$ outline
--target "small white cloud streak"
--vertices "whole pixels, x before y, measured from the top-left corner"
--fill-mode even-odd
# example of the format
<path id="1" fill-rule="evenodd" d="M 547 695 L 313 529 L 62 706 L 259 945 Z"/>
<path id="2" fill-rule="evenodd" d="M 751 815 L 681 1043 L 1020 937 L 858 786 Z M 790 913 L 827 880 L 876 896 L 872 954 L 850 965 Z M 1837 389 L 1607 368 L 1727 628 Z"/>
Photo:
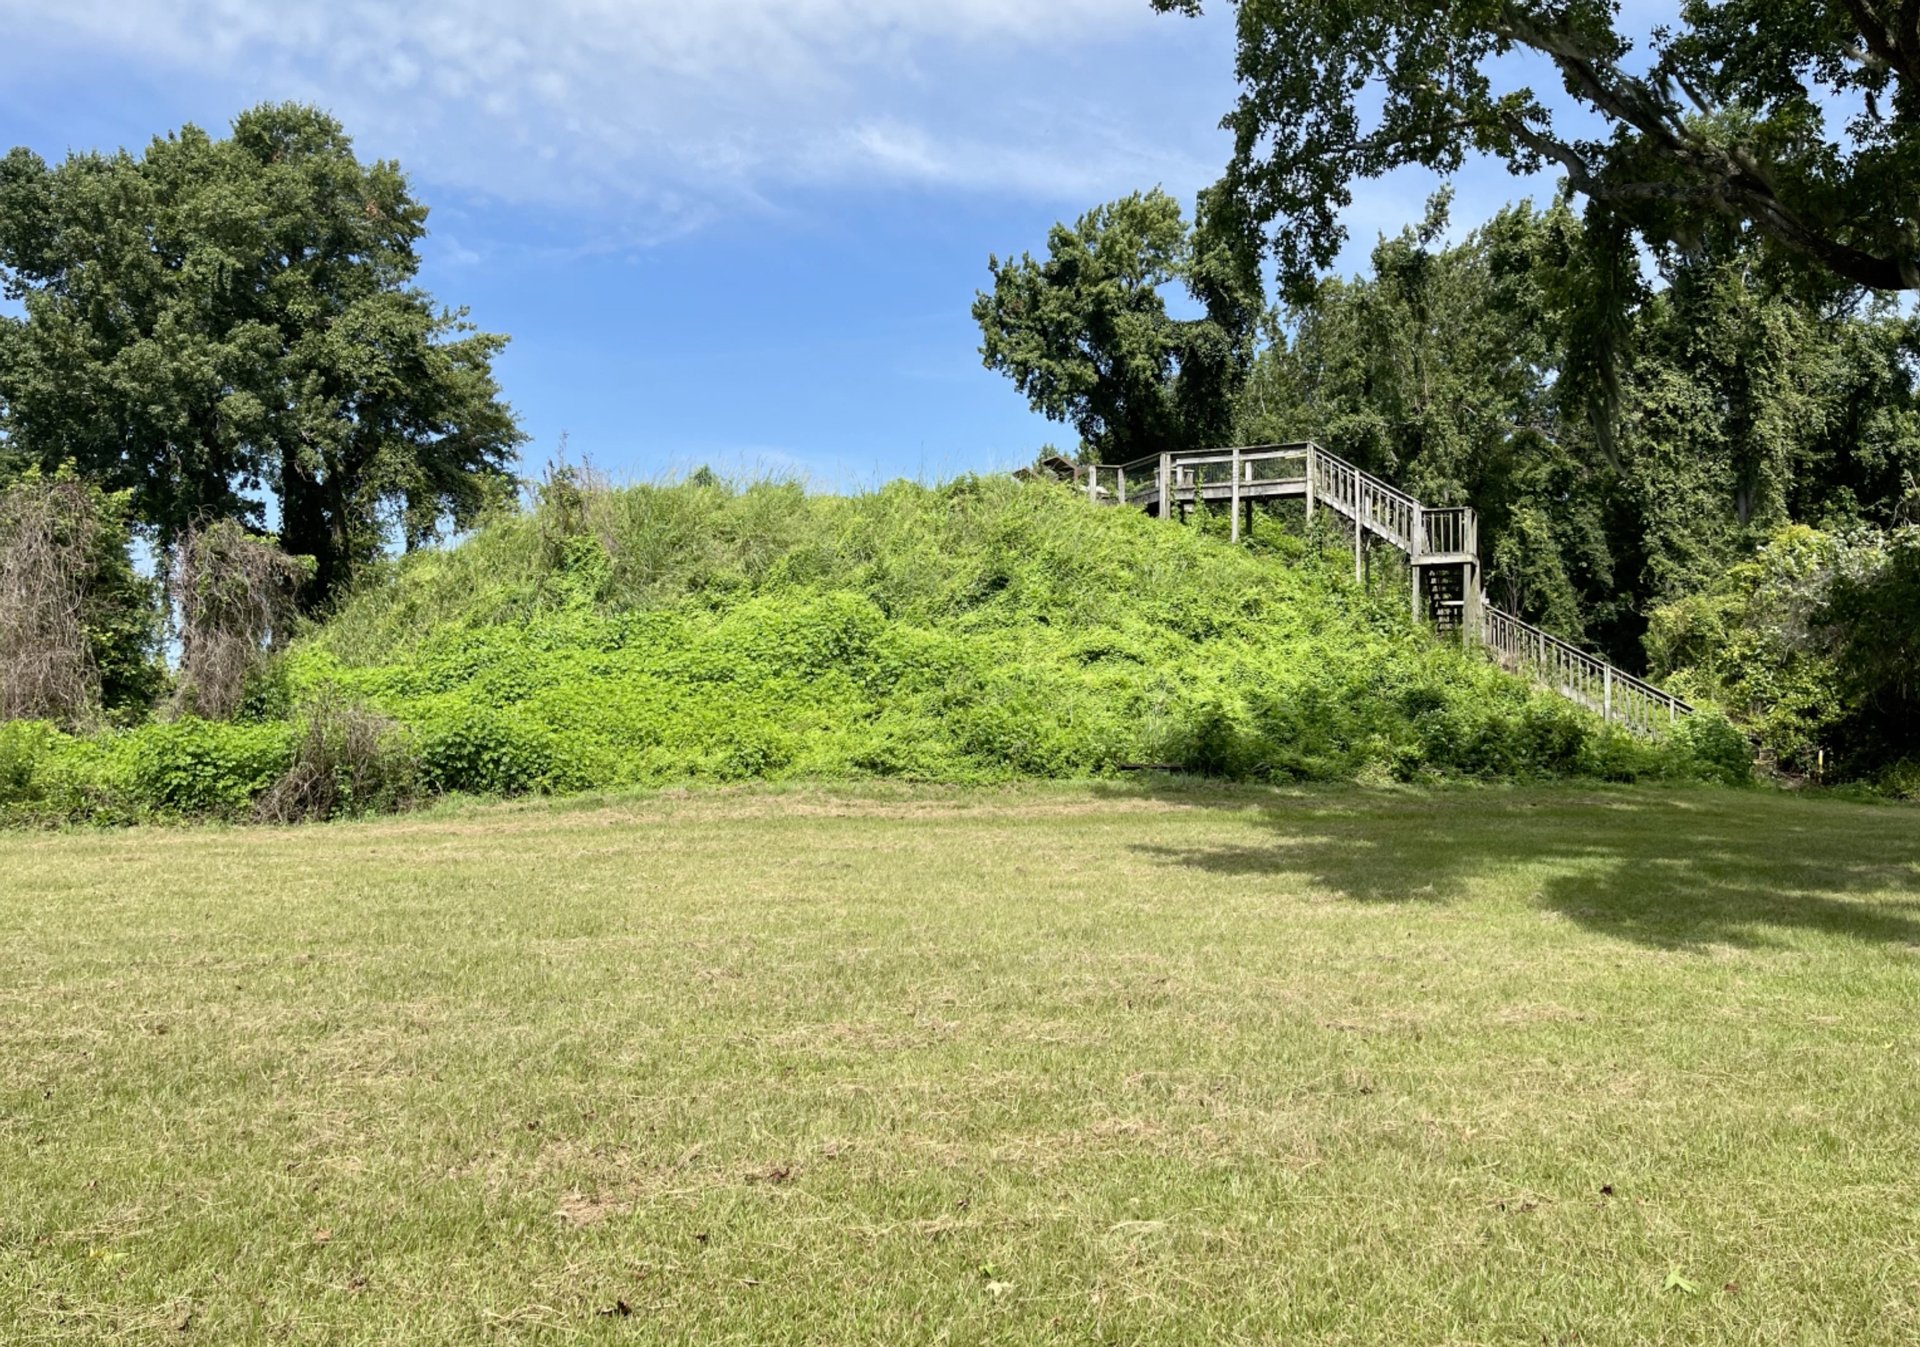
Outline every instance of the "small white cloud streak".
<path id="1" fill-rule="evenodd" d="M 1192 22 L 1153 15 L 1145 0 L 546 0 L 539 4 L 452 0 L 433 5 L 285 0 L 0 0 L 0 30 L 72 50 L 107 54 L 156 79 L 185 78 L 232 92 L 236 105 L 262 97 L 306 98 L 335 110 L 365 147 L 393 154 L 431 182 L 501 199 L 623 218 L 634 236 L 675 234 L 720 214 L 761 209 L 788 189 L 912 185 L 1076 201 L 1164 181 L 1189 190 L 1216 172 L 1224 158 L 1212 123 L 1232 95 L 1224 65 L 1187 126 L 1148 125 L 1152 103 L 1133 82 L 1107 79 L 1100 60 L 1154 27 Z"/>

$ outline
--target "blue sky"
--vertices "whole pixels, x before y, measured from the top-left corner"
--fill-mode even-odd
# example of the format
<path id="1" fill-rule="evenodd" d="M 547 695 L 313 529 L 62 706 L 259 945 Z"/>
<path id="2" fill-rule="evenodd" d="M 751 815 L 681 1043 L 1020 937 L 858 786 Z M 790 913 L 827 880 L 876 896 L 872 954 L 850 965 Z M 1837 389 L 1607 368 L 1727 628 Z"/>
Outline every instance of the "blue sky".
<path id="1" fill-rule="evenodd" d="M 555 0 L 537 6 L 458 0 L 428 6 L 294 0 L 0 0 L 0 144 L 27 144 L 52 159 L 71 149 L 133 147 L 188 120 L 216 130 L 251 102 L 293 98 L 322 104 L 344 120 L 363 157 L 398 157 L 433 210 L 423 283 L 513 342 L 497 371 L 530 436 L 529 471 L 561 443 L 618 477 L 651 478 L 708 462 L 731 471 L 796 472 L 825 488 L 1016 466 L 1047 440 L 1071 446 L 1074 432 L 1032 415 L 1007 381 L 981 368 L 969 308 L 990 254 L 1042 249 L 1049 224 L 1129 191 L 1161 184 L 1185 198 L 1218 174 L 1229 148 L 1216 123 L 1233 101 L 1231 19 L 1224 3 L 1200 21 L 1154 15 L 1145 0 Z M 1418 219 L 1433 181 L 1415 172 L 1357 188 L 1345 269 L 1360 266 L 1376 234 Z M 1457 183 L 1456 224 L 1470 225 L 1527 188 L 1482 164 Z"/>

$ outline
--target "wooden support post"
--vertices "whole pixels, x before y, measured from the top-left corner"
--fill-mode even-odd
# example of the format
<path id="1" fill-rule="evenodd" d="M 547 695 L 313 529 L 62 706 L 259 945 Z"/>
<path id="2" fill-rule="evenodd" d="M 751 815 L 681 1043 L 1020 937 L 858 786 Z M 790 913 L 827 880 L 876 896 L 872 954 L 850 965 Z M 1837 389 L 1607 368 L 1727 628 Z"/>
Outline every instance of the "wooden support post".
<path id="1" fill-rule="evenodd" d="M 1098 464 L 1089 464 L 1087 468 L 1088 477 L 1087 484 L 1087 496 L 1090 502 L 1097 502 L 1097 482 Z"/>
<path id="2" fill-rule="evenodd" d="M 1118 503 L 1124 507 L 1126 500 L 1126 480 L 1124 467 L 1116 468 L 1117 478 Z"/>
<path id="3" fill-rule="evenodd" d="M 1231 472 L 1230 493 L 1230 510 L 1231 514 L 1230 541 L 1237 543 L 1240 539 L 1241 471 L 1242 467 L 1241 450 L 1237 446 L 1231 450 L 1230 461 Z"/>
<path id="4" fill-rule="evenodd" d="M 1172 496 L 1172 484 L 1171 455 L 1163 453 L 1159 456 L 1158 476 L 1160 497 L 1159 502 L 1159 516 L 1164 521 L 1174 517 L 1170 504 Z"/>
<path id="5" fill-rule="evenodd" d="M 1482 597 L 1478 580 L 1478 566 L 1476 561 L 1462 564 L 1461 568 L 1463 589 L 1462 600 L 1463 638 L 1467 644 L 1474 645 L 1484 644 L 1485 638 L 1482 613 Z"/>
<path id="6" fill-rule="evenodd" d="M 1364 546 L 1362 522 L 1363 511 L 1357 473 L 1353 484 L 1354 546 L 1355 579 L 1358 584 L 1364 582 Z"/>
<path id="7" fill-rule="evenodd" d="M 1411 510 L 1410 519 L 1409 553 L 1411 566 L 1411 598 L 1412 616 L 1416 622 L 1421 621 L 1421 568 L 1420 564 L 1422 535 L 1421 507 L 1414 505 Z"/>
<path id="8" fill-rule="evenodd" d="M 1614 670 L 1612 664 L 1607 664 L 1604 669 L 1603 720 L 1611 724 L 1614 718 L 1613 712 L 1614 694 Z"/>
<path id="9" fill-rule="evenodd" d="M 1317 450 L 1309 444 L 1305 459 L 1306 477 L 1305 512 L 1308 523 L 1312 522 L 1315 506 L 1315 477 L 1317 470 Z"/>

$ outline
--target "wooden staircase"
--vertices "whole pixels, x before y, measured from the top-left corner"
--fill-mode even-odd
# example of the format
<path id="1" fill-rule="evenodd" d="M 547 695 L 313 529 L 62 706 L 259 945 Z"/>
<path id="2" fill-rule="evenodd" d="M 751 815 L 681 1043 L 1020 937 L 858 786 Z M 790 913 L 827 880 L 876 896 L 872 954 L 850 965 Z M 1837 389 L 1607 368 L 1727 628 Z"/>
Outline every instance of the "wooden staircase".
<path id="1" fill-rule="evenodd" d="M 1197 507 L 1227 507 L 1236 542 L 1260 501 L 1303 498 L 1308 521 L 1323 509 L 1352 529 L 1356 580 L 1366 576 L 1370 540 L 1386 543 L 1409 558 L 1412 578 L 1411 609 L 1416 619 L 1480 647 L 1501 667 L 1526 677 L 1638 735 L 1654 736 L 1694 711 L 1688 703 L 1488 603 L 1482 586 L 1477 517 L 1472 507 L 1431 508 L 1311 442 L 1152 456 L 1122 465 L 1079 465 L 1073 481 L 1095 504 L 1134 506 L 1160 518 L 1186 520 Z"/>

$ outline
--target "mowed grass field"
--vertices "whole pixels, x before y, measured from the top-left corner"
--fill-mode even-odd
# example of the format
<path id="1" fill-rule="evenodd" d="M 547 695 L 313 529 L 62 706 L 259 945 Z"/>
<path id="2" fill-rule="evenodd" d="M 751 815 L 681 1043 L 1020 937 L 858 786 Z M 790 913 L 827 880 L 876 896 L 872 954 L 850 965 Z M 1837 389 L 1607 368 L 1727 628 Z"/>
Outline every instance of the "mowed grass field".
<path id="1" fill-rule="evenodd" d="M 1912 1343 L 1920 1340 L 1920 814 L 1759 792 L 1556 789 L 1289 793 L 1139 787 L 749 791 L 483 808 L 304 830 L 156 830 L 0 837 L 0 1342 L 1377 1343 Z"/>

